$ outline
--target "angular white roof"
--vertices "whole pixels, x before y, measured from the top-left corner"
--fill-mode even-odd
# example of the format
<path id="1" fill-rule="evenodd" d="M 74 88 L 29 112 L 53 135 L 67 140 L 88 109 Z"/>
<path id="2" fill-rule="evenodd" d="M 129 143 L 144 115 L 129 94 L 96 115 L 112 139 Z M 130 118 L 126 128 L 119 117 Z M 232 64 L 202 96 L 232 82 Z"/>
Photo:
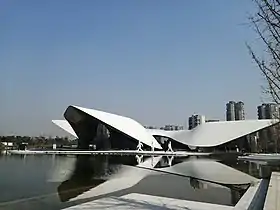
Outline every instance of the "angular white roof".
<path id="1" fill-rule="evenodd" d="M 141 124 L 134 120 L 130 118 L 118 115 L 105 112 L 97 110 L 85 108 L 77 106 L 71 106 L 89 115 L 110 126 L 111 126 L 117 130 L 135 139 L 144 143 L 149 146 L 153 146 L 153 147 L 158 149 L 162 149 L 161 145 L 159 144 L 153 136 L 146 132 L 146 130 Z M 59 126 L 69 132 L 69 128 L 66 124 L 60 123 L 59 122 Z M 64 127 L 61 126 L 63 125 Z"/>
<path id="2" fill-rule="evenodd" d="M 67 120 L 53 120 L 51 121 L 59 127 L 66 131 L 73 136 L 77 138 L 78 138 L 78 137 L 73 129 Z"/>

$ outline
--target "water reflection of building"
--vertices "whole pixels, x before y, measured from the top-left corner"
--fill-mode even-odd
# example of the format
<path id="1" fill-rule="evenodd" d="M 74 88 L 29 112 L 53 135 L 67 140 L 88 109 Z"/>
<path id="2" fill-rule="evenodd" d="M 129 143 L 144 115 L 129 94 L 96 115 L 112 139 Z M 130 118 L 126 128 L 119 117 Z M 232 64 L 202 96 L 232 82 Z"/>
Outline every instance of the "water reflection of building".
<path id="1" fill-rule="evenodd" d="M 231 194 L 231 201 L 233 205 L 236 205 L 241 198 L 244 194 L 248 188 L 250 186 L 248 185 L 244 186 L 240 185 L 242 186 L 235 186 L 230 188 Z"/>
<path id="2" fill-rule="evenodd" d="M 178 194 L 181 195 L 180 193 L 187 189 L 193 195 L 186 195 L 186 197 L 204 193 L 207 195 L 212 192 L 218 192 L 226 195 L 227 201 L 222 202 L 232 202 L 227 205 L 235 205 L 243 194 L 245 188 L 237 184 L 233 185 L 224 180 L 211 176 L 209 177 L 207 171 L 199 170 L 199 165 L 200 161 L 191 161 L 192 163 L 188 165 L 173 165 L 177 170 L 169 170 L 168 157 L 163 161 L 156 165 L 152 172 L 153 176 L 148 176 L 149 170 L 145 169 L 128 167 L 133 170 L 138 170 L 133 174 L 129 172 L 116 170 L 114 176 L 107 178 L 108 171 L 112 168 L 113 162 L 116 163 L 122 160 L 116 161 L 117 157 L 100 157 L 79 156 L 76 164 L 76 168 L 70 178 L 62 183 L 58 188 L 58 191 L 61 201 L 74 201 L 83 200 L 87 198 L 94 199 L 98 196 L 106 196 L 114 192 L 116 196 L 122 193 L 127 194 L 131 192 L 137 192 L 145 194 L 153 193 L 156 195 L 176 197 L 174 194 L 174 188 L 169 191 L 168 190 L 171 186 L 175 186 L 175 192 L 182 186 L 182 188 Z M 136 159 L 132 158 L 134 161 L 122 159 L 126 163 L 133 162 L 137 166 Z M 158 178 L 154 172 L 158 168 L 160 173 Z M 211 200 L 212 195 L 208 198 L 200 198 L 203 200 Z M 175 157 L 172 164 L 178 162 Z M 189 178 L 191 174 L 197 176 L 195 177 Z M 212 168 L 211 162 L 206 162 Z M 222 168 L 225 170 L 231 170 L 226 167 Z M 160 183 L 159 179 L 163 179 L 164 182 Z M 163 176 L 164 171 L 168 173 Z M 215 182 L 215 180 L 219 180 L 222 182 Z M 149 167 L 148 165 L 144 163 L 144 166 Z M 179 161 L 188 162 L 181 159 Z M 233 173 L 242 173 L 237 171 L 236 171 Z M 140 175 L 145 171 L 145 175 Z M 178 177 L 174 176 L 177 172 Z M 230 177 L 226 180 L 232 180 Z M 163 190 L 167 190 L 168 192 L 163 192 Z M 227 172 L 224 174 L 232 174 Z M 166 181 L 170 179 L 170 183 Z M 132 184 L 132 179 L 135 179 Z M 121 176 L 117 174 L 120 172 Z M 161 185 L 160 189 L 157 188 Z"/>
<path id="3" fill-rule="evenodd" d="M 250 186 L 248 185 L 230 185 L 226 187 L 230 190 L 231 199 L 231 203 L 232 205 L 236 205 L 240 199 L 244 194 L 248 188 Z M 205 181 L 203 181 L 192 177 L 188 180 L 190 181 L 190 185 L 194 188 L 192 189 L 203 190 L 208 189 L 208 185 L 212 185 L 217 186 L 217 184 L 208 183 Z"/>
<path id="4" fill-rule="evenodd" d="M 74 197 L 75 197 L 96 186 L 104 182 L 106 180 L 102 179 L 98 179 L 94 178 L 103 174 L 105 169 L 103 167 L 104 160 L 100 160 L 105 157 L 104 156 L 100 156 L 97 158 L 93 158 L 89 156 L 82 156 L 82 155 L 77 157 L 75 167 L 73 172 L 69 179 L 61 183 L 58 187 L 58 193 L 61 200 L 63 202 L 67 201 Z"/>
<path id="5" fill-rule="evenodd" d="M 189 181 L 190 179 L 190 185 L 195 189 L 206 189 L 208 188 L 206 183 L 204 183 L 204 182 L 192 177 L 190 177 Z"/>
<path id="6" fill-rule="evenodd" d="M 143 159 L 144 156 L 142 155 L 136 155 L 135 158 L 136 156 L 137 164 L 141 164 L 144 160 Z"/>
<path id="7" fill-rule="evenodd" d="M 164 168 L 168 167 L 173 166 L 189 159 L 189 157 L 172 156 L 163 156 L 160 160 L 155 167 L 156 168 Z"/>
<path id="8" fill-rule="evenodd" d="M 222 162 L 227 165 L 238 170 L 250 175 L 251 176 L 261 179 L 262 178 L 268 179 L 270 176 L 272 171 L 280 171 L 280 168 L 279 163 L 278 163 L 274 161 L 270 162 L 260 161 L 238 161 L 235 159 L 228 159 L 224 161 L 222 161 Z"/>
<path id="9" fill-rule="evenodd" d="M 137 163 L 135 159 L 124 156 L 118 156 L 114 157 L 110 156 L 96 156 L 78 155 L 76 161 L 75 166 L 70 178 L 62 182 L 57 188 L 59 196 L 62 202 L 68 201 L 73 198 L 107 181 L 108 177 L 116 173 L 120 170 L 122 163 L 130 165 L 136 165 Z"/>

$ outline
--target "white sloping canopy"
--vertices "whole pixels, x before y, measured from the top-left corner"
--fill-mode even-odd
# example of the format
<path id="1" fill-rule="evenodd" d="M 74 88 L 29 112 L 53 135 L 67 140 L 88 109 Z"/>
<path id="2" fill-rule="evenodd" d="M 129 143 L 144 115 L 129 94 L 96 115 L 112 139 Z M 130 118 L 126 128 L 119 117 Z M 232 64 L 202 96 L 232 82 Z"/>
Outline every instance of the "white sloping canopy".
<path id="1" fill-rule="evenodd" d="M 110 126 L 131 137 L 149 146 L 153 146 L 155 148 L 162 149 L 161 145 L 160 145 L 152 135 L 148 133 L 144 127 L 140 124 L 134 120 L 130 118 L 118 115 L 105 112 L 92 109 L 85 108 L 76 106 L 71 106 L 93 117 Z"/>
<path id="2" fill-rule="evenodd" d="M 53 123 L 57 125 L 57 126 L 61 128 L 73 136 L 77 138 L 78 138 L 75 132 L 67 120 L 52 120 Z"/>
<path id="3" fill-rule="evenodd" d="M 170 138 L 183 144 L 195 147 L 208 147 L 217 146 L 233 140 L 249 134 L 270 126 L 278 122 L 277 120 L 243 120 L 241 121 L 229 121 L 211 122 L 202 124 L 191 130 L 172 131 L 156 130 L 155 129 L 147 130 L 151 135 L 161 136 Z"/>

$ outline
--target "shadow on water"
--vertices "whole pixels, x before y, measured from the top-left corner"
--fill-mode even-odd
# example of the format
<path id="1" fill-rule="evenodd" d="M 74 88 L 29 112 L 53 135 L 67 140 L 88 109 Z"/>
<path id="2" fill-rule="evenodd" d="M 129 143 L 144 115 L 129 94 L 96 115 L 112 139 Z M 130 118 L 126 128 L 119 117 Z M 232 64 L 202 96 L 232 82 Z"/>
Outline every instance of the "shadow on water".
<path id="1" fill-rule="evenodd" d="M 64 181 L 59 185 L 57 190 L 60 200 L 63 202 L 69 201 L 72 198 L 74 198 L 83 193 L 107 181 L 109 176 L 117 173 L 123 164 L 133 166 L 137 165 L 137 159 L 132 157 L 124 156 L 95 156 L 81 155 L 77 155 L 73 173 L 70 176 L 70 178 Z M 144 161 L 148 157 L 143 157 L 142 157 Z"/>
<path id="2" fill-rule="evenodd" d="M 96 175 L 103 171 L 104 167 L 103 162 L 105 161 L 101 161 L 97 159 L 92 160 L 87 156 L 78 156 L 76 160 L 74 171 L 71 176 L 68 180 L 64 181 L 59 185 L 57 190 L 58 192 L 59 197 L 62 202 L 65 202 L 83 193 L 88 190 L 89 190 L 106 181 L 107 180 L 101 179 L 93 179 L 93 175 Z M 105 157 L 100 157 L 103 158 L 107 158 Z"/>

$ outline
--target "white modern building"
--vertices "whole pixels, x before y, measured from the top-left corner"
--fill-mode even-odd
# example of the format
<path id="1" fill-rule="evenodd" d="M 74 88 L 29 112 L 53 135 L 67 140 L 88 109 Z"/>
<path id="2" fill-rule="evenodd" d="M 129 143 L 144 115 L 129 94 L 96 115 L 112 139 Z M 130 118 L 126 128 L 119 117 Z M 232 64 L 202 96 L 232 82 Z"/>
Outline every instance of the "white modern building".
<path id="1" fill-rule="evenodd" d="M 128 117 L 118 115 L 93 109 L 90 109 L 77 106 L 69 106 L 64 113 L 65 120 L 53 120 L 54 123 L 78 139 L 78 148 L 83 149 L 87 149 L 90 144 L 95 144 L 97 149 L 103 149 L 105 146 L 114 149 L 135 149 L 140 141 L 144 144 L 144 149 L 148 149 L 152 146 L 156 149 L 160 150 L 164 149 L 164 145 L 159 141 L 157 141 L 158 137 L 163 137 L 168 139 L 178 148 L 200 148 L 219 147 L 229 143 L 270 126 L 278 122 L 278 120 L 252 120 L 230 121 L 209 122 L 201 124 L 190 130 L 178 130 L 168 131 L 157 129 L 147 129 L 135 120 Z M 107 128 L 102 130 L 106 131 L 102 138 L 96 138 L 99 125 L 105 126 Z"/>

